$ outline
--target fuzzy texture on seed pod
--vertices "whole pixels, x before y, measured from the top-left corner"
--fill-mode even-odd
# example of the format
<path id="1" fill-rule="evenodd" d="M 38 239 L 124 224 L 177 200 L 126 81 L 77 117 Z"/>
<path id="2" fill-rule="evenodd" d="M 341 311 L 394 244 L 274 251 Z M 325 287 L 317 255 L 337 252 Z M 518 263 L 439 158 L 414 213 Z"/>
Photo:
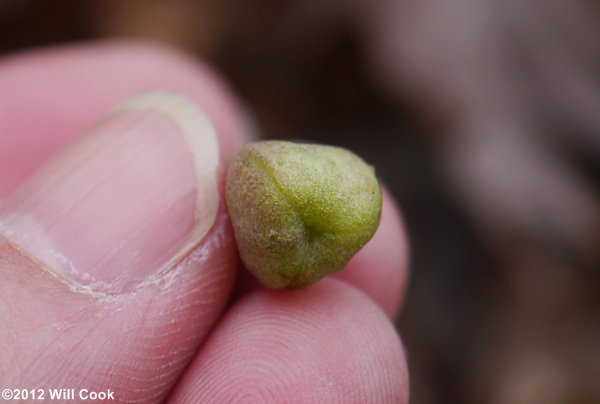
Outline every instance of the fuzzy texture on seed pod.
<path id="1" fill-rule="evenodd" d="M 265 141 L 251 144 L 230 163 L 226 185 L 226 200 L 241 258 L 247 269 L 264 285 L 270 288 L 300 288 L 314 283 L 326 275 L 343 268 L 354 254 L 360 250 L 372 237 L 380 222 L 382 200 L 380 188 L 373 168 L 351 152 L 337 147 L 311 144 L 298 144 L 282 141 Z"/>

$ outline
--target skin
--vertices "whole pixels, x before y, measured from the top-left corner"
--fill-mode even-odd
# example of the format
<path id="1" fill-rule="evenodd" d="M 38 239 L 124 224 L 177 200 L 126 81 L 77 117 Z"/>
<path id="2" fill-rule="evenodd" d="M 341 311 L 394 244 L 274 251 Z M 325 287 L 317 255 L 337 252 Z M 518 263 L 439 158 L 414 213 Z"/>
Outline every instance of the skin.
<path id="1" fill-rule="evenodd" d="M 298 144 L 282 141 L 267 141 L 251 144 L 230 164 L 227 178 L 226 199 L 234 230 L 237 245 L 246 268 L 264 285 L 270 288 L 302 288 L 314 283 L 329 274 L 344 268 L 348 262 L 372 237 L 378 227 L 381 216 L 381 193 L 373 168 L 349 151 L 335 147 L 311 144 Z"/>
<path id="2" fill-rule="evenodd" d="M 403 295 L 407 258 L 406 241 L 399 212 L 384 190 L 382 223 L 372 240 L 349 263 L 345 270 L 303 291 L 268 291 L 249 282 L 238 271 L 237 254 L 228 216 L 220 215 L 207 239 L 196 248 L 206 259 L 156 293 L 153 287 L 122 296 L 108 304 L 72 290 L 25 255 L 0 238 L 0 345 L 0 380 L 14 388 L 111 388 L 121 401 L 152 402 L 254 401 L 259 402 L 362 402 L 371 397 L 377 402 L 408 402 L 408 385 L 403 348 L 390 320 L 396 315 Z M 19 183 L 117 101 L 147 88 L 161 88 L 182 93 L 202 103 L 217 129 L 222 159 L 230 159 L 250 137 L 242 111 L 214 73 L 174 51 L 137 44 L 114 43 L 53 49 L 18 55 L 0 62 L 0 163 L 0 199 L 12 192 Z"/>

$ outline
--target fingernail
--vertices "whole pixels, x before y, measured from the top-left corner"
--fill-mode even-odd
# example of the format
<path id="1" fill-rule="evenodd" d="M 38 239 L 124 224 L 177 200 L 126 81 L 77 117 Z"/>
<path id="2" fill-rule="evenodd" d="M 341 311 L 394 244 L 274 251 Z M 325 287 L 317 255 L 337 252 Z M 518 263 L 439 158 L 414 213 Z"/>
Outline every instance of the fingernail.
<path id="1" fill-rule="evenodd" d="M 204 238 L 214 222 L 219 202 L 217 183 L 218 149 L 216 137 L 210 121 L 198 106 L 183 97 L 166 93 L 152 92 L 135 97 L 119 105 L 63 151 L 56 156 L 20 188 L 6 199 L 0 208 L 0 232 L 12 243 L 77 288 L 106 293 L 120 293 L 128 291 L 167 271 Z"/>

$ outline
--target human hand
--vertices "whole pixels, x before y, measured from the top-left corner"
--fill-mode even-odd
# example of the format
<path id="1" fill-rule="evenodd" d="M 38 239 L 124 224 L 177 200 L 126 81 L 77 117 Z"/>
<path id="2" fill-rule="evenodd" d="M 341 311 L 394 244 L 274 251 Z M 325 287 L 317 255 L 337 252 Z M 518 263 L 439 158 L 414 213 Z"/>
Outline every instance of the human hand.
<path id="1" fill-rule="evenodd" d="M 267 291 L 251 283 L 239 268 L 237 253 L 222 196 L 223 165 L 249 138 L 250 131 L 238 107 L 213 72 L 171 51 L 144 45 L 108 44 L 49 50 L 15 56 L 0 62 L 0 219 L 0 365 L 0 389 L 37 389 L 59 388 L 95 391 L 113 390 L 116 401 L 160 402 L 169 399 L 175 402 L 406 402 L 409 393 L 403 348 L 391 322 L 402 300 L 407 264 L 407 250 L 401 220 L 391 198 L 385 192 L 381 226 L 372 240 L 350 263 L 345 270 L 309 288 L 298 291 Z M 186 101 L 145 96 L 87 127 L 114 104 L 147 89 L 160 89 L 182 94 L 201 105 L 215 129 L 216 139 L 197 113 L 182 117 L 178 112 L 191 106 Z M 40 169 L 41 164 L 58 150 L 64 150 Z"/>

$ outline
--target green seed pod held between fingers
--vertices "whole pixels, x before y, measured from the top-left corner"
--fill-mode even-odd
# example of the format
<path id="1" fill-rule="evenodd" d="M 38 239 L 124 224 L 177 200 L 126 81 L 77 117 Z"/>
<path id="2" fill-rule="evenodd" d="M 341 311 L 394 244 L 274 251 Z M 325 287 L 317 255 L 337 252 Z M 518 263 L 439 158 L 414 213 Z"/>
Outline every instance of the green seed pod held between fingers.
<path id="1" fill-rule="evenodd" d="M 382 201 L 380 188 L 373 168 L 351 152 L 337 147 L 309 144 L 298 144 L 282 141 L 265 141 L 251 144 L 232 161 L 229 167 L 226 186 L 226 200 L 241 258 L 248 270 L 264 285 L 271 288 L 299 288 L 316 282 L 326 275 L 343 268 L 354 254 L 358 252 L 372 237 L 380 222 Z"/>

